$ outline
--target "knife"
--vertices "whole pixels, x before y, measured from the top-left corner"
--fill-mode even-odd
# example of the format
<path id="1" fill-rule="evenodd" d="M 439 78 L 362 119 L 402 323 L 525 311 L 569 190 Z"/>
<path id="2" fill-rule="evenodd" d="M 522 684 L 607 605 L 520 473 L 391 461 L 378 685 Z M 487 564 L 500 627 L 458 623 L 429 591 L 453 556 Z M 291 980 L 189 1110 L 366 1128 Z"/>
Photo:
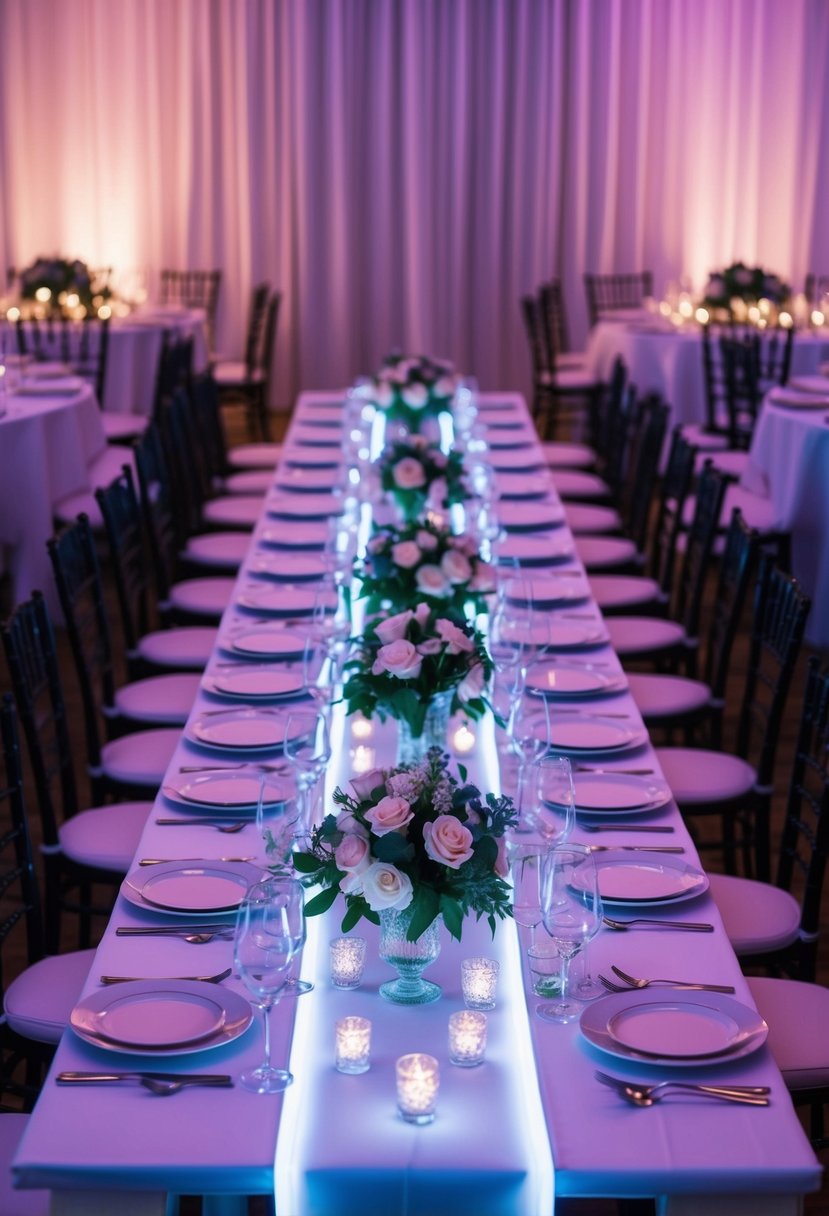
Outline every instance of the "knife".
<path id="1" fill-rule="evenodd" d="M 183 1085 L 201 1085 L 221 1087 L 231 1087 L 234 1079 L 228 1074 L 186 1074 L 159 1072 L 121 1072 L 103 1073 L 66 1071 L 58 1074 L 55 1081 L 60 1084 L 85 1084 L 112 1083 L 136 1080 L 140 1082 L 145 1079 L 168 1082 L 177 1082 Z"/>

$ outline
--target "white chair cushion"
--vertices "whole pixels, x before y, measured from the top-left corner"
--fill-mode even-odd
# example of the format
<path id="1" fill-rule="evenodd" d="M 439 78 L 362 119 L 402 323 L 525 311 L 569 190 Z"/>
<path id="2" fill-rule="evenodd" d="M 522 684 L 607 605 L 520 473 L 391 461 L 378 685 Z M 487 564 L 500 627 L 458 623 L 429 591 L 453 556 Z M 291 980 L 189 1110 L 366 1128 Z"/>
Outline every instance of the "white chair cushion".
<path id="1" fill-rule="evenodd" d="M 104 745 L 101 752 L 101 764 L 107 778 L 122 784 L 150 787 L 154 789 L 160 786 L 180 738 L 181 731 L 177 728 L 161 728 L 154 730 L 146 730 L 123 736 Z"/>
<path id="2" fill-rule="evenodd" d="M 95 956 L 95 949 L 90 949 L 47 957 L 31 965 L 13 980 L 5 991 L 4 1010 L 10 1027 L 21 1036 L 38 1042 L 56 1044 L 68 1025 L 71 1012 L 78 1001 Z"/>
<path id="3" fill-rule="evenodd" d="M 631 654 L 648 651 L 656 652 L 682 645 L 686 636 L 681 626 L 672 620 L 656 617 L 623 617 L 610 617 L 606 622 L 612 646 L 620 657 Z"/>
<path id="4" fill-rule="evenodd" d="M 563 499 L 578 498 L 610 498 L 610 488 L 598 475 L 578 469 L 557 469 L 552 471 L 553 483 L 557 492 Z"/>
<path id="5" fill-rule="evenodd" d="M 708 686 L 703 682 L 685 677 L 659 673 L 629 673 L 627 678 L 629 690 L 642 716 L 647 721 L 660 720 L 703 710 L 709 703 L 711 694 Z"/>
<path id="6" fill-rule="evenodd" d="M 190 537 L 181 555 L 182 559 L 195 565 L 204 565 L 233 570 L 237 570 L 244 559 L 250 546 L 250 537 L 246 532 L 235 531 L 210 533 Z"/>
<path id="7" fill-rule="evenodd" d="M 728 439 L 726 435 L 713 434 L 706 431 L 701 424 L 686 424 L 681 427 L 683 437 L 691 445 L 706 453 L 726 449 L 728 445 Z"/>
<path id="8" fill-rule="evenodd" d="M 596 456 L 592 449 L 586 445 L 574 442 L 566 442 L 546 441 L 541 444 L 546 464 L 552 468 L 591 468 L 595 462 Z"/>
<path id="9" fill-rule="evenodd" d="M 700 473 L 706 460 L 710 460 L 713 465 L 721 472 L 737 479 L 741 478 L 747 467 L 750 454 L 746 451 L 731 449 L 727 449 L 722 451 L 699 451 L 695 458 L 695 472 Z"/>
<path id="10" fill-rule="evenodd" d="M 555 384 L 558 389 L 569 392 L 583 392 L 587 393 L 593 391 L 597 386 L 595 378 L 584 368 L 574 367 L 564 367 L 557 365 L 555 379 Z"/>
<path id="11" fill-rule="evenodd" d="M 730 941 L 738 957 L 787 948 L 797 940 L 801 913 L 799 903 L 790 893 L 771 884 L 729 875 L 710 874 L 710 890 L 724 923 Z"/>
<path id="12" fill-rule="evenodd" d="M 183 580 L 171 586 L 169 594 L 169 606 L 182 613 L 220 618 L 232 597 L 235 581 L 232 577 L 216 577 L 214 578 L 196 578 Z"/>
<path id="13" fill-rule="evenodd" d="M 720 527 L 724 529 L 729 525 L 734 508 L 739 508 L 747 525 L 763 534 L 778 530 L 779 524 L 776 510 L 771 499 L 752 493 L 740 485 L 732 484 L 727 487 L 720 517 Z M 683 525 L 690 526 L 696 507 L 696 497 L 692 496 L 686 500 L 683 510 Z"/>
<path id="14" fill-rule="evenodd" d="M 278 463 L 281 458 L 283 449 L 281 444 L 264 442 L 260 443 L 238 445 L 230 449 L 227 455 L 228 462 L 233 468 L 262 469 L 273 469 Z"/>
<path id="15" fill-rule="evenodd" d="M 133 414 L 102 411 L 101 417 L 104 433 L 109 443 L 122 441 L 140 437 L 148 427 L 150 417 Z"/>
<path id="16" fill-rule="evenodd" d="M 232 527 L 249 530 L 255 526 L 262 512 L 263 506 L 263 496 L 239 496 L 225 496 L 205 503 L 202 513 L 204 521 L 212 526 L 223 527 Z"/>
<path id="17" fill-rule="evenodd" d="M 154 806 L 150 800 L 118 803 L 89 809 L 72 816 L 61 825 L 59 836 L 62 854 L 80 864 L 126 874 L 131 866 L 148 818 Z"/>
<path id="18" fill-rule="evenodd" d="M 29 1118 L 28 1114 L 4 1112 L 0 1117 L 0 1211 L 5 1216 L 49 1216 L 51 1193 L 47 1190 L 15 1190 L 12 1185 L 11 1167 Z"/>
<path id="19" fill-rule="evenodd" d="M 118 710 L 123 716 L 137 722 L 155 723 L 161 725 L 184 725 L 200 688 L 201 676 L 195 673 L 175 673 L 151 677 L 135 681 L 118 689 L 115 695 L 115 703 Z"/>
<path id="20" fill-rule="evenodd" d="M 574 534 L 586 534 L 614 532 L 622 531 L 622 521 L 620 515 L 615 509 L 610 507 L 587 504 L 565 503 L 566 522 Z"/>
<path id="21" fill-rule="evenodd" d="M 94 495 L 95 488 L 104 488 L 120 475 L 125 464 L 131 468 L 133 479 L 137 483 L 134 454 L 131 448 L 112 445 L 105 447 L 88 468 L 87 476 L 90 489 L 69 495 L 58 501 L 53 509 L 53 514 L 58 521 L 67 524 L 74 523 L 79 513 L 87 514 L 93 531 L 102 531 L 104 526 L 102 514 Z"/>
<path id="22" fill-rule="evenodd" d="M 697 809 L 714 802 L 731 801 L 746 797 L 751 791 L 757 777 L 753 767 L 739 757 L 707 749 L 668 747 L 656 749 L 656 755 L 666 780 L 679 806 Z"/>
<path id="23" fill-rule="evenodd" d="M 644 603 L 652 603 L 659 599 L 661 593 L 659 585 L 655 580 L 644 577 L 607 574 L 591 576 L 588 581 L 594 598 L 600 609 L 605 610 L 624 608 L 633 608 Z"/>
<path id="24" fill-rule="evenodd" d="M 829 989 L 821 985 L 794 980 L 763 977 L 746 977 L 750 990 L 759 1012 L 769 1026 L 768 1046 L 788 1088 L 793 1091 L 829 1085 Z"/>
<path id="25" fill-rule="evenodd" d="M 225 478 L 222 487 L 225 493 L 233 495 L 263 495 L 269 491 L 273 482 L 273 470 L 250 470 L 232 474 Z"/>
<path id="26" fill-rule="evenodd" d="M 213 365 L 211 370 L 214 379 L 220 388 L 225 387 L 231 387 L 243 383 L 254 383 L 259 381 L 264 377 L 261 369 L 249 369 L 244 361 L 219 361 Z"/>
<path id="27" fill-rule="evenodd" d="M 587 357 L 585 352 L 575 351 L 569 351 L 558 354 L 555 359 L 556 367 L 560 369 L 567 368 L 574 370 L 585 370 L 587 365 Z"/>
<path id="28" fill-rule="evenodd" d="M 147 662 L 155 666 L 169 668 L 173 670 L 203 670 L 211 656 L 216 640 L 216 629 L 209 626 L 190 626 L 177 629 L 161 630 L 144 635 L 140 640 L 137 648 L 139 656 Z"/>
<path id="29" fill-rule="evenodd" d="M 639 555 L 635 545 L 630 539 L 621 537 L 583 536 L 576 538 L 576 550 L 579 558 L 588 571 L 593 570 L 607 569 L 637 561 Z"/>

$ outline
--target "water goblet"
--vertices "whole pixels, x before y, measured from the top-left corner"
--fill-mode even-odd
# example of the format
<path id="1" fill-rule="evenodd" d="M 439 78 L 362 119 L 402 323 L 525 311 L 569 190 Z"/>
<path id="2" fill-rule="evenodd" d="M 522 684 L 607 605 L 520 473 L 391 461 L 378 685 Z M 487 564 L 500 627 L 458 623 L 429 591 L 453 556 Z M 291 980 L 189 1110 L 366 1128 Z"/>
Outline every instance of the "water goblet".
<path id="1" fill-rule="evenodd" d="M 524 844 L 512 837 L 507 844 L 512 880 L 512 898 L 513 918 L 517 924 L 530 929 L 530 947 L 535 946 L 535 930 L 542 920 L 541 897 L 541 859 L 538 845 L 529 843 Z"/>
<path id="2" fill-rule="evenodd" d="M 311 821 L 313 809 L 312 802 L 312 790 L 324 772 L 331 757 L 331 744 L 327 716 L 320 711 L 300 710 L 288 714 L 286 720 L 284 749 L 286 757 L 294 768 L 299 795 L 300 811 L 300 821 L 307 828 Z"/>
<path id="3" fill-rule="evenodd" d="M 518 819 L 517 832 L 531 831 L 533 814 L 526 816 L 524 810 L 527 769 L 550 749 L 550 729 L 549 710 L 545 699 L 531 701 L 522 699 L 517 705 L 511 719 L 510 729 L 513 751 L 518 756 L 517 802 L 516 811 Z"/>
<path id="4" fill-rule="evenodd" d="M 305 934 L 304 895 L 301 885 L 293 879 L 272 878 L 251 887 L 239 909 L 234 939 L 234 965 L 256 1005 L 263 1010 L 264 1032 L 264 1059 L 262 1064 L 241 1074 L 240 1081 L 245 1088 L 258 1093 L 275 1093 L 283 1091 L 294 1079 L 288 1070 L 275 1067 L 271 1062 L 270 1011 L 278 1002 L 283 992 L 292 960 L 302 946 Z"/>
<path id="5" fill-rule="evenodd" d="M 557 946 L 561 959 L 561 996 L 559 1000 L 538 1006 L 536 1012 L 544 1021 L 567 1022 L 579 1015 L 581 1006 L 570 997 L 568 987 L 570 961 L 598 933 L 602 923 L 602 903 L 598 881 L 598 871 L 593 853 L 587 847 L 568 844 L 548 850 L 542 861 L 542 918 L 545 929 Z"/>
<path id="6" fill-rule="evenodd" d="M 575 825 L 575 793 L 571 763 L 568 757 L 548 754 L 539 758 L 534 764 L 535 788 L 531 812 L 533 829 L 544 841 L 547 848 L 557 846 L 569 840 Z"/>

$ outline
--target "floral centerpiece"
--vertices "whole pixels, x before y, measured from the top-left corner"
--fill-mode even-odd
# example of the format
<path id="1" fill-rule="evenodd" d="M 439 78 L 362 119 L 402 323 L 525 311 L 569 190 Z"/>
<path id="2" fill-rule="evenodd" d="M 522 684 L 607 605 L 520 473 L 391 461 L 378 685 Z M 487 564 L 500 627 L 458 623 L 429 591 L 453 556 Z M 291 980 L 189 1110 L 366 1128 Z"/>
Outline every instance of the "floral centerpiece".
<path id="1" fill-rule="evenodd" d="M 344 691 L 348 713 L 361 712 L 365 717 L 395 718 L 415 740 L 423 736 L 428 713 L 436 702 L 446 706 L 446 716 L 461 709 L 471 719 L 480 718 L 488 708 L 486 690 L 493 668 L 482 633 L 459 613 L 422 601 L 413 609 L 407 609 L 389 617 L 372 619 L 359 639 L 357 656 L 346 664 L 348 675 Z"/>
<path id="2" fill-rule="evenodd" d="M 74 309 L 82 306 L 89 312 L 111 295 L 107 286 L 93 288 L 92 276 L 86 264 L 79 260 L 72 261 L 59 257 L 45 258 L 41 257 L 20 273 L 20 295 L 25 300 L 35 300 L 51 310 Z"/>
<path id="3" fill-rule="evenodd" d="M 383 490 L 393 498 L 404 519 L 408 521 L 416 520 L 429 507 L 439 510 L 464 501 L 469 497 L 469 490 L 465 479 L 462 453 L 455 448 L 447 454 L 419 434 L 411 434 L 387 445 L 378 459 L 377 464 Z"/>
<path id="4" fill-rule="evenodd" d="M 790 288 L 777 276 L 766 271 L 761 267 L 749 267 L 741 262 L 736 262 L 722 270 L 711 274 L 705 289 L 703 304 L 713 308 L 730 309 L 732 300 L 737 299 L 749 303 L 755 303 L 761 299 L 766 299 L 773 304 L 780 305 L 786 301 L 790 294 Z"/>
<path id="5" fill-rule="evenodd" d="M 467 536 L 453 535 L 448 527 L 427 518 L 421 522 L 412 522 L 399 527 L 377 527 L 367 544 L 365 559 L 358 573 L 362 586 L 361 593 L 371 614 L 385 605 L 401 609 L 418 600 L 433 601 L 462 613 L 470 602 L 476 613 L 486 610 L 486 595 L 496 589 L 493 567 L 480 557 L 475 541 Z"/>
<path id="6" fill-rule="evenodd" d="M 457 386 L 457 379 L 450 364 L 422 356 L 407 356 L 396 352 L 386 357 L 380 370 L 362 385 L 362 395 L 389 419 L 403 423 L 409 431 L 418 432 L 423 420 L 450 411 L 453 397 Z"/>
<path id="7" fill-rule="evenodd" d="M 342 893 L 347 907 L 341 930 L 345 933 L 363 917 L 377 924 L 383 911 L 409 911 L 408 941 L 415 941 L 441 915 L 451 935 L 460 941 L 464 917 L 470 912 L 487 917 L 493 935 L 497 919 L 511 916 L 505 834 L 516 818 L 511 799 L 487 794 L 485 799 L 474 785 L 458 783 L 448 772 L 448 758 L 433 748 L 418 764 L 368 772 L 351 780 L 352 794 L 337 788 L 332 798 L 341 809 L 337 815 L 328 815 L 312 833 L 310 849 L 294 854 L 294 866 L 305 880 L 324 888 L 305 905 L 308 916 L 325 912 Z"/>

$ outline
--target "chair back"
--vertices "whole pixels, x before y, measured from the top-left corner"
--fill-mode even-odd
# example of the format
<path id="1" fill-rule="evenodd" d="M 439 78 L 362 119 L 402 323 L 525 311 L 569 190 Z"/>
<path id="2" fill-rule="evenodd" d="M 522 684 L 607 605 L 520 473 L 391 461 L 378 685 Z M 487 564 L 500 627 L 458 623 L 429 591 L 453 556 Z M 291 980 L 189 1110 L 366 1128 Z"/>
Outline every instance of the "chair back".
<path id="1" fill-rule="evenodd" d="M 252 376 L 261 363 L 263 336 L 270 292 L 269 283 L 261 283 L 252 289 L 248 315 L 244 352 L 244 362 L 246 366 L 248 376 Z"/>
<path id="2" fill-rule="evenodd" d="M 539 296 L 542 318 L 553 367 L 557 357 L 569 351 L 569 335 L 561 281 L 556 278 L 542 285 Z"/>
<path id="3" fill-rule="evenodd" d="M 635 544 L 640 554 L 645 548 L 650 512 L 655 486 L 658 478 L 660 458 L 666 432 L 670 410 L 658 397 L 647 397 L 642 405 L 637 424 L 629 442 L 630 451 L 619 497 L 619 509 L 625 525 L 625 533 Z"/>
<path id="4" fill-rule="evenodd" d="M 650 271 L 607 274 L 597 274 L 585 273 L 583 277 L 585 288 L 589 321 L 592 327 L 605 314 L 624 309 L 639 308 L 643 306 L 645 299 L 653 295 L 653 277 Z"/>
<path id="5" fill-rule="evenodd" d="M 547 340 L 539 299 L 534 295 L 526 295 L 521 298 L 521 310 L 529 345 L 534 387 L 532 407 L 532 415 L 540 434 L 544 433 L 547 421 L 543 416 L 549 408 L 549 394 L 553 378 L 551 354 Z"/>
<path id="6" fill-rule="evenodd" d="M 683 510 L 691 490 L 695 468 L 696 448 L 685 439 L 680 425 L 673 429 L 667 465 L 660 484 L 655 517 L 648 554 L 647 573 L 658 582 L 663 595 L 669 599 L 673 585 L 679 537 L 683 526 Z M 654 464 L 658 468 L 659 456 L 658 452 Z"/>
<path id="7" fill-rule="evenodd" d="M 792 327 L 760 330 L 753 326 L 740 326 L 730 323 L 719 325 L 710 323 L 702 327 L 702 348 L 706 406 L 706 430 L 711 433 L 727 435 L 730 447 L 745 449 L 749 444 L 763 396 L 773 385 L 786 383 L 789 373 L 794 332 Z"/>
<path id="8" fill-rule="evenodd" d="M 96 489 L 96 497 L 103 517 L 127 657 L 129 678 L 134 680 L 143 674 L 138 648 L 140 638 L 149 631 L 151 624 L 153 598 L 140 508 L 129 468 L 125 469 L 108 487 Z"/>
<path id="9" fill-rule="evenodd" d="M 164 305 L 181 305 L 188 308 L 202 309 L 206 312 L 209 346 L 213 350 L 215 335 L 215 326 L 222 275 L 221 270 L 181 270 L 168 268 L 161 271 L 160 286 L 160 302 Z"/>
<path id="10" fill-rule="evenodd" d="M 821 274 L 811 271 L 805 277 L 804 293 L 808 302 L 812 309 L 818 309 L 822 311 L 823 298 L 829 294 L 829 274 Z"/>
<path id="11" fill-rule="evenodd" d="M 164 330 L 156 377 L 153 411 L 153 418 L 158 418 L 164 406 L 178 390 L 189 391 L 192 380 L 193 354 L 193 337 L 183 336 Z"/>
<path id="12" fill-rule="evenodd" d="M 26 319 L 18 318 L 16 324 L 18 353 L 32 356 L 39 362 L 56 360 L 67 364 L 75 374 L 89 382 L 95 392 L 99 406 L 103 407 L 104 394 L 109 344 L 109 319 L 91 315 L 78 322 L 63 316 L 50 316 L 43 320 L 34 317 Z"/>
<path id="13" fill-rule="evenodd" d="M 686 546 L 672 607 L 672 615 L 682 623 L 686 636 L 687 653 L 686 666 L 689 674 L 695 674 L 697 666 L 697 644 L 701 611 L 706 579 L 710 565 L 728 480 L 709 460 L 705 462 L 697 486 L 695 511 L 686 537 Z"/>

